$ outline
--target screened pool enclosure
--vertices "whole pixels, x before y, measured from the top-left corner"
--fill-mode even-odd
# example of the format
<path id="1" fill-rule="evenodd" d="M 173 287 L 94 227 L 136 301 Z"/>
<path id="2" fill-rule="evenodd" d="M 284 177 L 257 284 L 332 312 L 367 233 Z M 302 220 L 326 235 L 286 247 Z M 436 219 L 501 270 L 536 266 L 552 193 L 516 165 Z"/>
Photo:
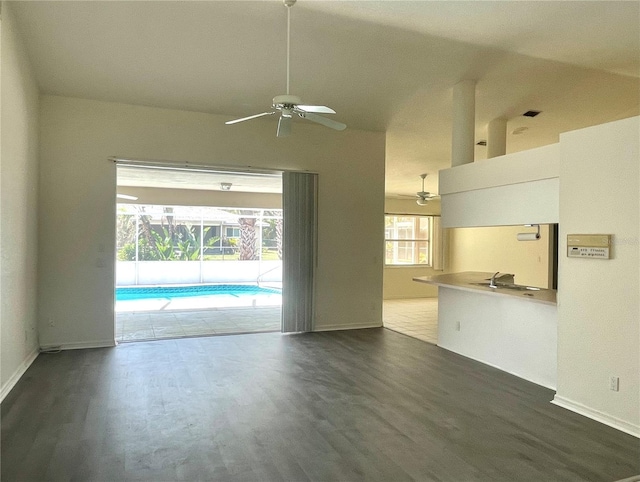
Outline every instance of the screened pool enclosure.
<path id="1" fill-rule="evenodd" d="M 250 209 L 132 204 L 119 203 L 117 207 L 116 260 L 116 286 L 215 283 L 253 283 L 265 286 L 280 287 L 282 282 L 282 209 Z"/>

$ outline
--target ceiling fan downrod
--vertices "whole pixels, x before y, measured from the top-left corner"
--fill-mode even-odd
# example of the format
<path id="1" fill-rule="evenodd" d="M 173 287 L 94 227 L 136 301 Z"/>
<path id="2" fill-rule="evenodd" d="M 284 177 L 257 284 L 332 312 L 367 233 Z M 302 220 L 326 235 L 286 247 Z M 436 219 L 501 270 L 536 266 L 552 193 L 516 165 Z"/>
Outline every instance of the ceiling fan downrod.
<path id="1" fill-rule="evenodd" d="M 289 95 L 290 93 L 290 35 L 291 29 L 290 25 L 291 21 L 291 8 L 296 2 L 296 0 L 283 0 L 284 4 L 287 8 L 287 48 L 286 71 L 286 94 Z"/>
<path id="2" fill-rule="evenodd" d="M 231 120 L 225 122 L 225 124 L 230 125 L 266 116 L 270 116 L 275 114 L 280 113 L 278 124 L 277 137 L 285 137 L 289 135 L 291 131 L 291 125 L 292 119 L 296 116 L 309 121 L 323 125 L 332 129 L 340 131 L 346 129 L 346 124 L 324 117 L 317 114 L 336 114 L 334 110 L 326 106 L 320 105 L 311 105 L 303 104 L 300 97 L 290 94 L 290 72 L 291 16 L 290 9 L 296 2 L 296 0 L 282 0 L 286 8 L 287 6 L 287 41 L 286 64 L 286 94 L 273 97 L 272 110 L 258 114 Z"/>

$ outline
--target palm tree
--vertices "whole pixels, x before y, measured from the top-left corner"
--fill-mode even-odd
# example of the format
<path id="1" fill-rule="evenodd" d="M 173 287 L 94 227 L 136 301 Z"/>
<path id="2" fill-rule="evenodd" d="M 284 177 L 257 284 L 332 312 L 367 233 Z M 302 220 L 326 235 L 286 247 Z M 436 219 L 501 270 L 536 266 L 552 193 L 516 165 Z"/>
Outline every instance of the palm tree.
<path id="1" fill-rule="evenodd" d="M 257 242 L 256 231 L 256 218 L 239 218 L 238 220 L 240 228 L 240 247 L 239 260 L 254 260 L 258 259 L 256 247 Z"/>

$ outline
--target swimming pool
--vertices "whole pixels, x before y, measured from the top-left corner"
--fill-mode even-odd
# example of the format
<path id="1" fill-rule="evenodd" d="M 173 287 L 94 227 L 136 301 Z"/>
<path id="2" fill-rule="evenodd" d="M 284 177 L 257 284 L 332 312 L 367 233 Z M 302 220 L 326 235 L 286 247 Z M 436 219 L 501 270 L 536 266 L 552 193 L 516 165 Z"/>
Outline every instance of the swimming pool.
<path id="1" fill-rule="evenodd" d="M 155 299 L 159 299 L 172 300 L 178 298 L 185 298 L 211 296 L 220 296 L 241 298 L 242 297 L 249 297 L 277 295 L 281 295 L 281 291 L 273 288 L 267 288 L 254 285 L 222 284 L 209 285 L 203 284 L 196 285 L 163 286 L 127 287 L 117 287 L 115 291 L 116 295 L 116 301 L 131 301 Z"/>
<path id="2" fill-rule="evenodd" d="M 139 286 L 116 287 L 115 306 L 115 312 L 140 312 L 196 310 L 206 310 L 222 308 L 253 308 L 282 306 L 282 294 L 280 289 L 247 284 L 199 284 L 195 285 Z"/>

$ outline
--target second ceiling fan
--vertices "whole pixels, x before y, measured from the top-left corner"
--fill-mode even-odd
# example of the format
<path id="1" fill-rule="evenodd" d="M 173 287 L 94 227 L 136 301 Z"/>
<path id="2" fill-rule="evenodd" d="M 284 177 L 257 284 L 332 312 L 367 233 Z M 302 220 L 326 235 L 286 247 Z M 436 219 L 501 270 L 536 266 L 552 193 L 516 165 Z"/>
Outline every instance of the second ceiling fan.
<path id="1" fill-rule="evenodd" d="M 431 193 L 425 190 L 425 185 L 424 185 L 427 174 L 425 173 L 420 175 L 422 182 L 422 189 L 416 193 L 416 203 L 421 206 L 425 206 L 430 200 L 439 198 L 439 196 Z"/>
<path id="2" fill-rule="evenodd" d="M 287 73 L 286 94 L 274 97 L 272 101 L 272 109 L 269 111 L 225 122 L 225 124 L 230 125 L 266 116 L 270 116 L 275 114 L 280 113 L 280 117 L 278 122 L 277 137 L 287 137 L 291 132 L 291 125 L 293 117 L 296 116 L 325 126 L 337 130 L 344 130 L 347 125 L 317 114 L 336 114 L 334 110 L 325 106 L 303 104 L 299 96 L 289 94 L 290 78 L 290 9 L 296 2 L 296 0 L 284 0 L 284 4 L 287 8 Z"/>

